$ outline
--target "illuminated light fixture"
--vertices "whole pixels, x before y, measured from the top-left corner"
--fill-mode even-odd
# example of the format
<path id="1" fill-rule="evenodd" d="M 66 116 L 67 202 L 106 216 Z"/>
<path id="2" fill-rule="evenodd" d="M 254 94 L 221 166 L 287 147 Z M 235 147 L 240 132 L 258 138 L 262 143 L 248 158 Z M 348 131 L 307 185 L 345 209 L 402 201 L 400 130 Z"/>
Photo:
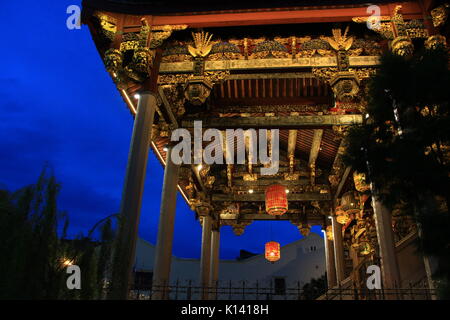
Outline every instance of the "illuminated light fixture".
<path id="1" fill-rule="evenodd" d="M 286 192 L 287 195 L 290 191 L 289 190 L 289 189 L 286 189 L 285 193 Z"/>
<path id="2" fill-rule="evenodd" d="M 273 263 L 279 260 L 281 256 L 280 253 L 280 245 L 279 243 L 274 241 L 270 241 L 265 244 L 265 259 Z"/>
<path id="3" fill-rule="evenodd" d="M 63 259 L 62 264 L 65 266 L 69 266 L 73 265 L 73 261 L 69 259 Z"/>
<path id="4" fill-rule="evenodd" d="M 201 170 L 203 168 L 202 164 L 200 164 L 197 166 L 197 170 Z"/>
<path id="5" fill-rule="evenodd" d="M 365 115 L 366 120 L 367 119 L 369 118 L 369 114 L 367 112 Z"/>
<path id="6" fill-rule="evenodd" d="M 330 216 L 328 216 L 328 219 L 332 219 L 332 217 Z"/>
<path id="7" fill-rule="evenodd" d="M 249 189 L 248 191 L 251 195 L 254 191 L 253 189 Z"/>
<path id="8" fill-rule="evenodd" d="M 281 215 L 287 212 L 288 208 L 288 204 L 286 188 L 282 185 L 277 184 L 269 186 L 266 190 L 265 195 L 265 199 L 266 211 L 271 215 Z"/>
<path id="9" fill-rule="evenodd" d="M 140 94 L 136 93 L 135 95 L 134 93 L 134 98 L 137 99 L 141 98 L 140 97 Z"/>

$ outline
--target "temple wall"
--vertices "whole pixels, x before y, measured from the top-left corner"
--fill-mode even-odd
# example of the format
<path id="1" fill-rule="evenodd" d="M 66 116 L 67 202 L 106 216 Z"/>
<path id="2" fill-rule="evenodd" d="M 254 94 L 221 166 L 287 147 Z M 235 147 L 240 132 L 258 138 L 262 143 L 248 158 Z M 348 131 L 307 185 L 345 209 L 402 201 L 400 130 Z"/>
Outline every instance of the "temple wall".
<path id="1" fill-rule="evenodd" d="M 222 286 L 228 286 L 231 279 L 233 286 L 242 286 L 242 280 L 246 280 L 246 286 L 254 286 L 257 280 L 260 287 L 270 287 L 270 282 L 275 278 L 281 278 L 285 279 L 286 287 L 297 287 L 298 283 L 302 286 L 313 278 L 318 278 L 325 274 L 325 252 L 323 239 L 319 234 L 312 233 L 307 237 L 282 247 L 281 248 L 281 259 L 277 262 L 272 264 L 265 259 L 263 255 L 258 255 L 242 260 L 221 260 L 219 268 L 219 280 Z M 181 284 L 187 284 L 187 280 L 192 280 L 192 284 L 198 283 L 200 268 L 199 259 L 185 259 L 172 256 L 171 282 L 174 283 L 178 278 Z M 136 270 L 150 272 L 153 270 L 155 246 L 142 239 L 138 239 L 136 253 Z"/>

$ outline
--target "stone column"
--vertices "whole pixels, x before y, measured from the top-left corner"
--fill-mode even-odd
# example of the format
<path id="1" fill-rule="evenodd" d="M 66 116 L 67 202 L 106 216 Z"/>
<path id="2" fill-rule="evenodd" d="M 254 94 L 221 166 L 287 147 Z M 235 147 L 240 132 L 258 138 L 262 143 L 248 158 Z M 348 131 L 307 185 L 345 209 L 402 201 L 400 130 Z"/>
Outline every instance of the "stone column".
<path id="1" fill-rule="evenodd" d="M 112 277 L 112 285 L 110 293 L 110 299 L 128 299 L 129 288 L 135 257 L 135 248 L 138 235 L 138 230 L 142 197 L 143 192 L 152 127 L 156 105 L 156 97 L 149 91 L 141 93 L 137 108 L 137 113 L 135 117 L 127 168 L 122 198 L 120 214 L 121 220 L 115 252 L 113 264 Z"/>
<path id="2" fill-rule="evenodd" d="M 335 263 L 334 250 L 333 241 L 329 240 L 328 239 L 325 231 L 324 234 L 325 253 L 326 263 L 327 281 L 328 289 L 330 289 L 337 285 L 336 280 L 336 270 Z"/>
<path id="3" fill-rule="evenodd" d="M 392 228 L 392 219 L 391 214 L 387 208 L 378 200 L 373 191 L 373 187 L 371 185 L 372 193 L 372 205 L 374 212 L 374 217 L 376 225 L 377 235 L 381 260 L 382 280 L 384 289 L 392 289 L 400 286 L 400 280 L 399 271 L 395 249 L 394 234 Z"/>
<path id="4" fill-rule="evenodd" d="M 332 215 L 333 239 L 334 252 L 336 275 L 336 280 L 338 285 L 344 280 L 345 276 L 344 254 L 343 247 L 342 229 L 342 225 L 337 222 L 335 213 Z"/>
<path id="5" fill-rule="evenodd" d="M 202 299 L 206 300 L 208 297 L 207 287 L 209 287 L 210 274 L 211 256 L 211 246 L 212 224 L 212 219 L 210 215 L 206 215 L 202 217 L 202 247 L 201 251 L 200 272 L 200 284 L 203 288 L 202 293 Z"/>
<path id="6" fill-rule="evenodd" d="M 160 211 L 158 230 L 158 234 L 155 252 L 155 260 L 153 278 L 153 284 L 154 288 L 153 292 L 152 299 L 168 299 L 168 291 L 165 286 L 169 285 L 170 277 L 172 251 L 172 247 L 175 221 L 177 188 L 180 166 L 175 164 L 167 156 L 164 174 L 164 179 Z M 171 155 L 172 151 L 172 146 L 169 146 L 168 155 Z"/>
<path id="7" fill-rule="evenodd" d="M 219 226 L 218 228 L 212 231 L 211 240 L 211 252 L 210 275 L 210 285 L 211 287 L 215 287 L 218 280 L 219 270 L 220 256 L 219 258 L 220 238 L 220 231 Z M 209 297 L 215 299 L 217 298 L 215 294 L 213 296 L 213 294 Z"/>

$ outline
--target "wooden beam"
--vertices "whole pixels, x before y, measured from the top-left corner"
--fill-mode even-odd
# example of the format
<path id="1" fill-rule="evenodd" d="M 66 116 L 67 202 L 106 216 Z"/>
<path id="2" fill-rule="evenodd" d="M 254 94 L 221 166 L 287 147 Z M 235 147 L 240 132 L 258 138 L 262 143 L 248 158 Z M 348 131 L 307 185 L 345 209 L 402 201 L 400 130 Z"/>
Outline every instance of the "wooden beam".
<path id="1" fill-rule="evenodd" d="M 235 194 L 212 194 L 212 202 L 265 202 L 265 194 L 245 194 L 241 195 Z M 287 196 L 289 201 L 327 201 L 331 200 L 331 195 L 328 193 L 314 193 L 292 194 L 291 193 Z"/>
<path id="2" fill-rule="evenodd" d="M 213 118 L 195 119 L 197 120 L 201 120 L 203 128 L 214 128 L 218 129 L 237 128 L 249 129 L 250 128 L 258 129 L 267 128 L 292 129 L 311 128 L 323 128 L 329 126 L 352 125 L 362 123 L 363 119 L 362 115 L 356 114 L 350 114 L 348 115 L 327 115 L 305 116 L 295 116 L 283 117 L 279 116 L 267 117 L 231 117 Z M 182 127 L 187 128 L 194 128 L 194 120 L 182 120 Z"/>
<path id="3" fill-rule="evenodd" d="M 171 105 L 170 104 L 165 95 L 164 90 L 162 87 L 158 87 L 158 92 L 160 96 L 163 103 L 162 113 L 167 117 L 165 120 L 176 128 L 178 128 L 178 123 L 172 111 Z"/>
<path id="4" fill-rule="evenodd" d="M 308 179 L 291 180 L 273 179 L 259 179 L 255 181 L 248 181 L 235 179 L 234 181 L 234 185 L 238 186 L 247 187 L 258 187 L 269 186 L 269 185 L 277 183 L 286 186 L 303 186 L 310 185 Z M 317 187 L 321 186 L 325 188 L 326 187 L 328 187 L 328 185 L 317 185 Z"/>
<path id="5" fill-rule="evenodd" d="M 297 142 L 297 130 L 289 130 L 288 143 L 288 155 L 290 172 L 291 173 L 295 172 L 294 171 L 295 154 L 295 150 Z"/>
<path id="6" fill-rule="evenodd" d="M 315 131 L 314 129 L 314 134 L 312 143 L 308 165 L 310 169 L 310 176 L 311 184 L 313 185 L 315 184 L 316 166 L 316 162 L 320 149 L 323 133 L 323 129 L 316 129 Z"/>
<path id="7" fill-rule="evenodd" d="M 303 57 L 294 59 L 290 58 L 277 58 L 263 59 L 241 60 L 227 60 L 205 61 L 205 71 L 222 71 L 227 70 L 234 71 L 257 70 L 267 70 L 273 72 L 273 68 L 280 69 L 317 68 L 337 67 L 336 57 Z M 169 73 L 192 73 L 194 70 L 194 62 L 190 61 L 181 62 L 161 63 L 159 71 L 160 74 Z M 379 65 L 380 57 L 378 56 L 357 56 L 353 57 L 349 57 L 349 61 L 350 67 L 371 67 Z M 239 77 L 234 77 L 235 79 Z"/>
<path id="8" fill-rule="evenodd" d="M 343 187 L 351 171 L 351 167 L 346 167 L 337 188 L 333 198 L 335 200 L 339 197 Z"/>
<path id="9" fill-rule="evenodd" d="M 314 129 L 314 134 L 311 148 L 310 153 L 309 161 L 308 163 L 311 168 L 311 165 L 315 165 L 315 163 L 319 153 L 323 134 L 323 129 L 316 129 L 315 131 Z"/>
<path id="10" fill-rule="evenodd" d="M 301 219 L 298 214 L 289 214 L 289 210 L 288 213 L 280 216 L 274 216 L 267 214 L 256 214 L 258 213 L 252 214 L 241 214 L 238 219 L 237 214 L 221 214 L 220 219 L 228 222 L 236 220 L 242 221 L 245 220 L 247 221 L 252 220 L 283 220 L 287 221 L 297 219 Z M 311 213 L 307 215 L 307 219 L 308 223 L 315 224 L 323 224 L 323 216 Z"/>

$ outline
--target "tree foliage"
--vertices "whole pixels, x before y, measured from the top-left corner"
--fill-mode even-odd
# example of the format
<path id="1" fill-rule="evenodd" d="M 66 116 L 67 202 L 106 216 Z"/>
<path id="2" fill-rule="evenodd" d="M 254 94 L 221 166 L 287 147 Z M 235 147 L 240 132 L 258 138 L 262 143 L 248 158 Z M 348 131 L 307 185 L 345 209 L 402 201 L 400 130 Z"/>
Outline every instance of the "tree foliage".
<path id="1" fill-rule="evenodd" d="M 420 50 L 412 57 L 403 57 L 390 53 L 385 53 L 382 57 L 380 67 L 376 75 L 371 79 L 368 92 L 368 119 L 365 124 L 350 128 L 346 139 L 348 146 L 343 159 L 345 164 L 353 167 L 356 171 L 365 173 L 368 180 L 373 183 L 376 193 L 387 207 L 396 208 L 414 217 L 422 228 L 421 250 L 426 254 L 438 257 L 440 266 L 436 275 L 442 283 L 448 283 L 450 278 L 450 222 L 448 209 L 450 204 L 450 119 L 449 115 L 450 85 L 449 57 L 448 52 L 444 47 Z"/>
<path id="2" fill-rule="evenodd" d="M 56 180 L 53 174 L 50 174 L 48 168 L 44 168 L 38 180 L 35 184 L 23 188 L 15 192 L 0 189 L 0 299 L 92 299 L 99 298 L 102 292 L 103 280 L 107 273 L 109 265 L 113 232 L 111 219 L 107 219 L 101 224 L 102 228 L 100 242 L 96 242 L 89 236 L 80 235 L 75 239 L 67 240 L 67 231 L 69 224 L 67 213 L 57 211 L 57 197 L 60 190 L 60 185 Z M 68 275 L 64 261 L 69 261 L 80 266 L 81 272 L 81 290 L 67 290 L 66 282 Z"/>
<path id="3" fill-rule="evenodd" d="M 302 289 L 303 289 L 303 299 L 306 300 L 314 300 L 316 299 L 325 293 L 327 289 L 327 285 L 326 274 L 321 277 L 316 279 L 314 278 L 308 283 L 305 284 Z"/>

